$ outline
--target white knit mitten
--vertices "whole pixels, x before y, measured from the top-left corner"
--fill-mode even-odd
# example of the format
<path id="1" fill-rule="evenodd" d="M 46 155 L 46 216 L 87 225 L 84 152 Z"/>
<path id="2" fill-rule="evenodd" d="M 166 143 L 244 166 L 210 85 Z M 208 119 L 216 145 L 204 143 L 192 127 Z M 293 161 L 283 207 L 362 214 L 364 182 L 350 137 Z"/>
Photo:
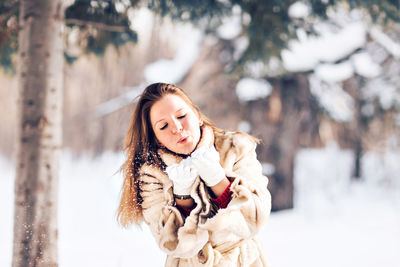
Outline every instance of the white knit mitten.
<path id="1" fill-rule="evenodd" d="M 225 178 L 225 172 L 219 162 L 220 161 L 220 157 L 214 146 L 209 147 L 201 147 L 193 152 L 190 158 L 192 164 L 198 172 L 203 181 L 210 187 L 215 185 Z"/>
<path id="2" fill-rule="evenodd" d="M 182 163 L 172 165 L 167 167 L 166 171 L 169 177 L 173 182 L 173 190 L 174 194 L 179 195 L 189 195 L 194 182 L 198 175 L 197 170 L 192 166 L 190 166 L 189 161 L 186 159 L 181 162 Z"/>

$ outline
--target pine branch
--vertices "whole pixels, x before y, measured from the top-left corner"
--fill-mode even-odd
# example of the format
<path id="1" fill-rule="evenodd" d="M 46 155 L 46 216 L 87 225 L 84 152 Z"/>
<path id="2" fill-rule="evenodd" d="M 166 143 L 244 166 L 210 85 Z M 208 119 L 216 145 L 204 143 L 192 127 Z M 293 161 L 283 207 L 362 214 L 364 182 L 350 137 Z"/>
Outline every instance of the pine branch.
<path id="1" fill-rule="evenodd" d="M 6 13 L 0 14 L 0 22 L 7 21 L 11 16 L 16 14 L 18 12 L 19 6 L 19 2 L 16 2 L 13 6 L 9 7 L 11 8 L 5 12 Z"/>
<path id="2" fill-rule="evenodd" d="M 65 23 L 68 24 L 74 24 L 84 26 L 92 26 L 98 28 L 102 30 L 114 32 L 125 32 L 128 30 L 130 30 L 128 26 L 108 25 L 103 23 L 91 21 L 87 21 L 76 19 L 70 18 L 72 19 L 65 19 Z"/>

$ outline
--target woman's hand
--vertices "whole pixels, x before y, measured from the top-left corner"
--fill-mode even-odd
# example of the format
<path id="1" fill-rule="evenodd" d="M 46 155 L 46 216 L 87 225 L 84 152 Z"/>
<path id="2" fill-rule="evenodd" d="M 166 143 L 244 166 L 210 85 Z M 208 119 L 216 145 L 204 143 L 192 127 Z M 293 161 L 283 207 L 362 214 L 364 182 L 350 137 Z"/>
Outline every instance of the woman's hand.
<path id="1" fill-rule="evenodd" d="M 220 157 L 214 146 L 210 147 L 202 147 L 194 151 L 191 156 L 191 162 L 192 164 L 198 172 L 203 181 L 208 185 L 206 186 L 212 187 L 216 185 L 226 178 L 224 169 L 222 167 L 219 162 L 220 161 Z"/>
<path id="2" fill-rule="evenodd" d="M 173 182 L 173 190 L 174 194 L 179 195 L 189 195 L 194 182 L 198 175 L 197 171 L 190 163 L 187 159 L 183 159 L 179 164 L 175 164 L 167 167 L 166 171 L 169 177 Z"/>

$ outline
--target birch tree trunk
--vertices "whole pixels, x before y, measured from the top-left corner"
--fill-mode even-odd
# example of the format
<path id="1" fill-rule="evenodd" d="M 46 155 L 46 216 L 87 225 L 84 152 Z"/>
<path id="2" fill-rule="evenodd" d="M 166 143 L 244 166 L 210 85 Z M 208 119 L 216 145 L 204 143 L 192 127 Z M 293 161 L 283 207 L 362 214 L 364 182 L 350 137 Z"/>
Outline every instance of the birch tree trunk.
<path id="1" fill-rule="evenodd" d="M 20 7 L 19 57 L 18 66 L 19 92 L 18 142 L 18 151 L 16 169 L 15 193 L 13 267 L 21 266 L 57 266 L 58 255 L 57 238 L 57 205 L 59 157 L 61 145 L 61 141 L 63 66 L 63 39 L 62 35 L 64 16 L 62 0 L 20 0 Z"/>

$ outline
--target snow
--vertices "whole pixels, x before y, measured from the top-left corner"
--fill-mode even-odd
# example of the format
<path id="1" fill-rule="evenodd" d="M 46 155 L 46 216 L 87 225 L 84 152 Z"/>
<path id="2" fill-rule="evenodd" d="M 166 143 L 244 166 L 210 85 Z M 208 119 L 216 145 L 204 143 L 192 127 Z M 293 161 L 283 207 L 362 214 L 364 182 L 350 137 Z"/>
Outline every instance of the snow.
<path id="1" fill-rule="evenodd" d="M 327 83 L 320 79 L 314 74 L 309 76 L 310 92 L 311 90 L 312 95 L 316 97 L 320 105 L 328 114 L 332 118 L 337 121 L 343 122 L 347 122 L 352 120 L 354 115 L 354 101 L 352 97 L 346 92 L 336 83 Z"/>
<path id="2" fill-rule="evenodd" d="M 372 114 L 375 108 L 372 103 L 376 98 L 382 108 L 387 110 L 400 104 L 400 94 L 397 89 L 398 65 L 395 61 L 388 67 L 382 67 L 383 61 L 387 59 L 388 52 L 398 58 L 398 50 L 400 53 L 400 46 L 377 28 L 373 28 L 369 31 L 375 42 L 366 43 L 366 26 L 362 21 L 350 23 L 335 33 L 330 25 L 320 24 L 316 25 L 321 35 L 317 37 L 308 36 L 303 30 L 297 30 L 298 40 L 290 42 L 289 49 L 282 51 L 282 57 L 285 68 L 290 71 L 314 71 L 309 77 L 311 93 L 316 97 L 319 103 L 332 118 L 338 121 L 351 121 L 353 117 L 354 102 L 349 95 L 341 87 L 342 82 L 352 77 L 356 74 L 366 78 L 366 85 L 362 88 L 361 93 L 366 102 L 362 109 L 364 115 Z M 362 50 L 355 53 L 357 49 Z"/>
<path id="3" fill-rule="evenodd" d="M 352 77 L 354 73 L 352 64 L 348 61 L 346 61 L 341 63 L 335 64 L 319 64 L 315 69 L 315 75 L 321 80 L 330 83 L 335 83 L 343 81 Z"/>
<path id="4" fill-rule="evenodd" d="M 362 93 L 363 98 L 371 102 L 375 99 L 378 99 L 380 105 L 385 111 L 397 105 L 400 105 L 400 93 L 397 89 L 396 86 L 382 79 L 372 79 L 374 80 L 368 81 L 367 85 L 363 88 Z"/>
<path id="5" fill-rule="evenodd" d="M 351 180 L 353 161 L 353 152 L 341 149 L 333 143 L 322 149 L 303 149 L 297 154 L 295 164 L 295 209 L 273 213 L 268 224 L 259 234 L 267 258 L 272 266 L 282 267 L 305 266 L 311 267 L 400 266 L 400 237 L 400 150 L 391 150 L 378 153 L 368 152 L 363 155 L 362 181 L 356 182 Z M 121 174 L 116 172 L 123 161 L 123 154 L 107 152 L 93 159 L 85 156 L 75 158 L 68 151 L 64 151 L 61 162 L 59 198 L 59 255 L 60 267 L 101 266 L 164 266 L 165 254 L 159 250 L 148 228 L 144 225 L 141 231 L 138 227 L 123 229 L 116 223 L 116 213 L 122 180 Z M 302 31 L 297 32 L 299 40 L 290 42 L 289 49 L 282 51 L 283 63 L 288 71 L 306 71 L 315 69 L 315 74 L 310 76 L 310 90 L 330 116 L 339 121 L 352 121 L 354 104 L 350 96 L 336 83 L 346 79 L 355 72 L 367 78 L 376 77 L 382 71 L 368 53 L 359 53 L 340 63 L 336 63 L 366 44 L 366 27 L 362 22 L 348 23 L 341 31 L 322 31 L 319 37 L 308 36 Z M 175 41 L 182 45 L 172 60 L 163 59 L 148 65 L 145 71 L 145 83 L 128 89 L 125 94 L 102 104 L 95 111 L 96 116 L 103 116 L 131 102 L 145 88 L 144 84 L 159 81 L 177 83 L 185 76 L 197 57 L 203 36 L 200 32 L 194 31 Z M 0 266 L 11 266 L 12 251 L 14 166 L 0 155 L 0 208 L 2 215 L 0 222 Z M 385 110 L 400 103 L 400 94 L 395 86 L 381 79 L 373 78 L 362 91 L 364 99 L 371 101 L 376 98 Z M 267 97 L 271 92 L 272 86 L 264 79 L 243 78 L 237 85 L 236 91 L 241 102 Z M 235 58 L 239 58 L 248 44 L 248 39 L 244 37 L 236 38 L 239 31 L 237 20 L 226 20 L 219 33 L 228 35 L 222 38 L 235 38 Z M 140 38 L 150 38 L 150 31 L 146 30 L 154 22 L 148 10 L 142 8 L 133 21 L 133 29 L 137 30 Z M 371 29 L 370 36 L 396 58 L 400 58 L 400 46 L 379 30 Z M 246 69 L 257 78 L 262 77 L 267 71 L 279 71 L 279 63 L 266 65 L 262 61 L 246 65 Z M 292 5 L 292 17 L 301 18 L 307 15 L 304 4 L 298 2 Z M 274 172 L 275 166 L 262 161 L 263 173 L 270 174 Z M 244 131 L 252 126 L 244 120 L 237 127 Z M 396 122 L 400 126 L 400 115 Z"/>
<path id="6" fill-rule="evenodd" d="M 310 11 L 310 9 L 304 2 L 298 1 L 297 1 L 289 7 L 288 12 L 289 16 L 296 19 L 305 18 L 309 15 Z"/>
<path id="7" fill-rule="evenodd" d="M 122 13 L 126 10 L 127 7 L 123 4 L 125 3 L 120 2 L 116 2 L 115 4 L 115 8 L 117 12 Z"/>
<path id="8" fill-rule="evenodd" d="M 251 61 L 247 61 L 244 65 L 244 74 L 253 78 L 274 77 L 285 74 L 285 70 L 282 63 L 278 58 L 273 56 L 268 62 L 265 62 L 261 60 Z"/>
<path id="9" fill-rule="evenodd" d="M 93 113 L 97 117 L 101 117 L 109 114 L 120 109 L 125 106 L 136 101 L 138 96 L 142 93 L 145 87 L 145 84 L 141 84 L 141 85 L 133 87 L 128 87 L 124 89 L 126 89 L 126 93 L 122 94 L 122 95 L 115 98 L 113 98 L 99 105 L 95 108 Z"/>
<path id="10" fill-rule="evenodd" d="M 61 163 L 59 193 L 59 267 L 80 266 L 94 266 L 98 267 L 129 266 L 138 262 L 149 262 L 149 266 L 163 266 L 165 257 L 155 244 L 150 232 L 147 227 L 143 227 L 143 232 L 136 227 L 130 229 L 124 229 L 116 223 L 116 211 L 122 179 L 119 173 L 115 174 L 123 161 L 122 154 L 106 153 L 93 159 L 84 156 L 80 158 L 73 158 L 70 153 L 64 151 Z M 0 208 L 3 214 L 0 224 L 0 247 L 1 251 L 0 266 L 11 266 L 12 244 L 13 189 L 14 169 L 4 158 L 0 157 L 0 168 L 1 172 L 0 183 Z"/>
<path id="11" fill-rule="evenodd" d="M 315 44 L 315 40 L 302 44 L 297 41 L 290 41 L 289 44 L 290 50 L 286 49 L 282 49 L 281 55 L 283 62 L 284 66 L 288 71 L 293 72 L 298 72 L 307 71 L 313 69 L 318 63 L 318 59 L 311 51 L 317 48 Z"/>
<path id="12" fill-rule="evenodd" d="M 356 266 L 371 267 L 381 266 L 390 267 L 400 266 L 398 254 L 400 250 L 400 168 L 400 150 L 395 150 L 379 153 L 367 152 L 363 159 L 363 181 L 355 182 L 350 180 L 353 160 L 353 152 L 339 149 L 337 145 L 331 144 L 322 149 L 303 149 L 297 154 L 295 164 L 295 209 L 273 213 L 267 225 L 259 234 L 267 258 L 271 266 L 288 267 L 298 266 L 319 267 L 352 267 Z M 158 248 L 147 227 L 123 229 L 116 224 L 115 215 L 122 178 L 119 173 L 115 173 L 123 161 L 122 154 L 107 152 L 94 159 L 83 156 L 75 158 L 65 150 L 61 162 L 59 201 L 59 266 L 94 266 L 98 267 L 125 266 L 163 266 L 165 256 Z M 12 251 L 13 195 L 14 168 L 10 162 L 0 156 L 0 208 L 2 212 L 0 223 L 0 248 L 2 252 L 0 259 L 0 266 L 10 266 Z"/>
<path id="13" fill-rule="evenodd" d="M 370 29 L 370 34 L 372 38 L 380 44 L 392 55 L 397 59 L 399 59 L 400 57 L 400 44 L 397 43 L 379 29 L 376 27 L 374 27 Z"/>
<path id="14" fill-rule="evenodd" d="M 203 39 L 203 35 L 200 30 L 193 29 L 186 37 L 186 42 L 179 47 L 175 56 L 172 60 L 166 59 L 161 59 L 157 61 L 146 66 L 144 70 L 145 81 L 149 83 L 162 82 L 175 84 L 180 82 L 191 68 L 198 56 L 200 50 L 200 46 Z"/>
<path id="15" fill-rule="evenodd" d="M 400 170 L 400 154 L 393 150 L 389 150 L 378 153 L 380 154 L 368 152 L 364 154 L 364 163 L 363 168 L 362 175 L 366 181 L 377 186 L 382 185 L 392 187 L 396 189 L 400 189 L 400 176 L 399 178 Z M 377 169 L 376 166 L 381 166 Z M 396 194 L 400 193 L 398 190 Z"/>
<path id="16" fill-rule="evenodd" d="M 309 35 L 301 28 L 296 30 L 297 40 L 290 40 L 287 49 L 282 50 L 281 55 L 284 68 L 290 72 L 313 72 L 309 78 L 311 92 L 317 99 L 319 103 L 332 118 L 338 121 L 352 121 L 354 104 L 350 96 L 341 87 L 342 82 L 357 75 L 364 77 L 367 85 L 362 88 L 361 92 L 366 102 L 362 109 L 363 114 L 372 114 L 375 108 L 372 103 L 376 98 L 382 108 L 387 110 L 400 104 L 400 94 L 397 89 L 398 65 L 395 61 L 388 67 L 383 65 L 389 54 L 396 60 L 400 58 L 400 45 L 393 40 L 377 26 L 370 27 L 365 22 L 365 14 L 359 10 L 353 10 L 349 13 L 347 8 L 339 4 L 338 8 L 328 10 L 328 15 L 332 23 L 326 23 L 316 22 L 313 26 L 318 36 Z M 302 18 L 307 16 L 306 10 L 307 6 L 301 2 L 297 2 L 291 6 L 299 15 L 293 15 L 294 18 Z M 373 40 L 367 42 L 367 34 Z"/>
<path id="17" fill-rule="evenodd" d="M 243 78 L 237 83 L 236 88 L 236 93 L 240 101 L 249 101 L 267 97 L 272 91 L 272 86 L 267 80 L 263 79 Z"/>
<path id="18" fill-rule="evenodd" d="M 360 52 L 362 53 L 357 53 L 353 55 L 352 55 L 351 59 L 353 63 L 354 67 L 356 73 L 367 78 L 374 78 L 381 74 L 382 70 L 380 66 L 373 61 L 370 55 L 366 52 Z"/>
<path id="19" fill-rule="evenodd" d="M 264 62 L 260 60 L 255 60 L 257 61 L 249 61 L 245 63 L 244 64 L 244 72 L 249 76 L 255 78 L 261 78 L 266 76 L 267 72 L 267 67 Z"/>
<path id="20" fill-rule="evenodd" d="M 241 36 L 233 41 L 234 49 L 233 57 L 236 61 L 237 60 L 243 55 L 243 53 L 247 48 L 249 44 L 249 40 L 247 36 Z"/>
<path id="21" fill-rule="evenodd" d="M 264 175 L 268 176 L 273 174 L 274 173 L 276 168 L 275 167 L 273 164 L 266 162 L 261 162 L 262 167 L 262 171 Z"/>
<path id="22" fill-rule="evenodd" d="M 362 21 L 350 23 L 338 32 L 324 30 L 319 36 L 300 36 L 299 40 L 291 40 L 288 44 L 288 49 L 282 50 L 281 55 L 285 67 L 288 71 L 295 72 L 299 72 L 312 70 L 320 62 L 324 62 L 333 63 L 348 56 L 357 49 L 363 46 L 366 42 L 366 25 Z"/>
<path id="23" fill-rule="evenodd" d="M 325 49 L 321 49 L 320 59 L 323 61 L 334 62 L 347 56 L 351 53 L 365 44 L 366 40 L 366 27 L 364 23 L 360 22 L 355 22 L 348 25 L 339 32 L 335 34 L 326 34 L 322 40 L 321 39 L 322 44 L 326 44 Z"/>
<path id="24" fill-rule="evenodd" d="M 133 9 L 129 9 L 128 12 L 128 16 L 130 20 L 130 28 L 135 31 L 137 32 L 139 39 L 139 44 L 143 42 L 148 43 L 151 37 L 151 33 L 152 33 L 151 29 L 153 26 L 154 19 L 154 15 L 148 8 L 142 7 L 141 8 Z"/>
<path id="25" fill-rule="evenodd" d="M 198 56 L 204 35 L 200 30 L 196 29 L 189 25 L 175 25 L 175 29 L 170 23 L 172 22 L 165 22 L 165 33 L 171 32 L 170 33 L 178 36 L 175 38 L 171 38 L 176 42 L 173 47 L 177 47 L 177 52 L 173 59 L 161 59 L 155 62 L 148 64 L 144 69 L 144 74 L 145 80 L 139 85 L 125 88 L 127 91 L 123 94 L 117 97 L 111 99 L 99 105 L 94 109 L 93 113 L 95 117 L 102 117 L 120 109 L 127 105 L 136 101 L 138 96 L 142 93 L 146 86 L 152 83 L 160 82 L 176 84 L 180 82 L 191 68 Z M 142 18 L 149 20 L 153 17 L 149 10 L 141 8 L 134 14 L 138 14 L 138 18 Z M 146 35 L 149 26 L 147 26 L 139 23 L 134 26 L 143 33 L 143 37 L 148 39 L 150 37 Z M 179 42 L 182 38 L 185 41 Z M 132 21 L 137 21 L 137 17 L 136 19 Z"/>
<path id="26" fill-rule="evenodd" d="M 14 184 L 13 182 L 15 174 L 14 166 L 13 166 L 4 158 L 0 154 L 0 209 L 1 213 L 0 228 L 0 249 L 1 253 L 0 260 L 0 266 L 11 266 L 12 248 L 13 222 L 14 202 Z"/>
<path id="27" fill-rule="evenodd" d="M 235 5 L 232 10 L 232 16 L 223 17 L 222 19 L 222 23 L 217 29 L 217 35 L 222 39 L 231 40 L 237 37 L 242 31 L 241 13 L 241 9 L 239 5 Z"/>
<path id="28" fill-rule="evenodd" d="M 338 201 L 342 197 L 341 193 L 348 191 L 349 181 L 349 177 L 351 177 L 353 153 L 348 150 L 340 151 L 336 143 L 330 143 L 323 149 L 313 149 L 301 150 L 296 156 L 295 171 L 297 179 L 295 181 L 297 209 L 302 210 L 307 213 L 316 213 L 312 215 L 317 215 L 322 212 L 325 213 L 324 209 L 318 210 L 322 207 L 330 205 L 332 201 Z M 334 168 L 336 171 L 329 171 Z M 307 196 L 301 198 L 298 196 Z M 314 180 L 310 182 L 310 178 Z"/>
<path id="29" fill-rule="evenodd" d="M 238 123 L 237 130 L 241 132 L 250 133 L 252 127 L 251 126 L 250 122 L 246 121 L 241 121 Z"/>

